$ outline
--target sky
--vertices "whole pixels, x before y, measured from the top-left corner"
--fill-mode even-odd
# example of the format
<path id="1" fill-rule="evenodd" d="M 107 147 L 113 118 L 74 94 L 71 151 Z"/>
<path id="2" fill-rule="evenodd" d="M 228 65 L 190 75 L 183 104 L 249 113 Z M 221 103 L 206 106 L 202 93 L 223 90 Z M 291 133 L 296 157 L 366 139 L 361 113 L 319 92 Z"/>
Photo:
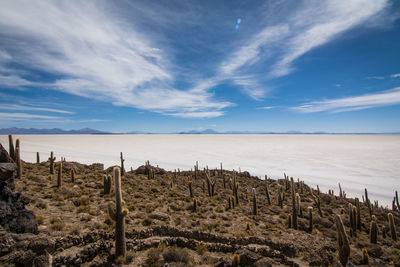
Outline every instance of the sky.
<path id="1" fill-rule="evenodd" d="M 400 132 L 400 1 L 374 0 L 237 1 L 233 0 L 222 1 L 152 1 L 140 0 L 130 1 L 2 0 L 0 12 L 0 127 L 80 129 L 86 127 L 112 132 L 125 132 L 136 131 L 162 133 L 210 129 L 218 131 L 389 132 Z"/>

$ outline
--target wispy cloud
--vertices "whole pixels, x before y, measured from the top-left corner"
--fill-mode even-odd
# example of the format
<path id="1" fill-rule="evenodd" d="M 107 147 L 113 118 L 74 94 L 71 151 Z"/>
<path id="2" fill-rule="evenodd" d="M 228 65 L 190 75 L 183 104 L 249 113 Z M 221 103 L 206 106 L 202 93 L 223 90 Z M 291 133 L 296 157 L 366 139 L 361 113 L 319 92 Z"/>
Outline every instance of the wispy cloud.
<path id="1" fill-rule="evenodd" d="M 0 104 L 0 110 L 11 110 L 30 111 L 40 111 L 57 113 L 68 114 L 74 114 L 74 112 L 58 109 L 49 108 L 41 107 L 37 107 L 26 105 L 8 104 Z"/>
<path id="2" fill-rule="evenodd" d="M 47 88 L 81 96 L 152 111 L 186 117 L 198 117 L 202 114 L 207 116 L 223 114 L 222 110 L 232 104 L 226 101 L 219 101 L 205 91 L 179 90 L 173 87 L 174 80 L 173 65 L 164 51 L 153 42 L 151 36 L 118 17 L 107 11 L 107 2 L 69 1 L 45 1 L 38 3 L 11 0 L 2 2 L 0 13 L 0 33 L 13 43 L 4 43 L 6 51 L 0 51 L 1 63 L 15 63 L 56 76 L 57 80 L 46 84 Z M 20 76 L 0 73 L 0 84 L 5 87 L 38 86 L 34 82 Z"/>
<path id="3" fill-rule="evenodd" d="M 271 110 L 272 109 L 277 108 L 277 106 L 266 106 L 262 107 L 258 107 L 257 109 L 267 110 Z"/>
<path id="4" fill-rule="evenodd" d="M 326 100 L 317 101 L 309 102 L 291 109 L 303 113 L 325 112 L 324 111 L 335 113 L 339 112 L 352 111 L 373 108 L 383 106 L 393 105 L 400 104 L 400 87 L 389 89 L 378 93 L 364 95 Z"/>
<path id="5" fill-rule="evenodd" d="M 35 114 L 19 113 L 6 113 L 0 112 L 0 120 L 22 120 L 41 119 L 59 119 L 60 117 L 55 116 L 39 115 Z"/>
<path id="6" fill-rule="evenodd" d="M 393 74 L 389 77 L 394 78 L 399 78 L 400 77 L 400 73 L 396 73 L 398 74 Z"/>
<path id="7" fill-rule="evenodd" d="M 381 76 L 371 76 L 367 77 L 367 79 L 371 79 L 382 80 L 386 78 L 382 76 Z"/>
<path id="8" fill-rule="evenodd" d="M 246 41 L 226 56 L 226 63 L 217 69 L 215 76 L 201 83 L 202 87 L 206 88 L 207 82 L 213 85 L 230 80 L 244 88 L 244 92 L 254 99 L 258 100 L 263 99 L 269 90 L 268 86 L 261 87 L 257 84 L 267 84 L 270 80 L 290 74 L 295 68 L 295 61 L 310 51 L 326 44 L 353 28 L 359 26 L 376 25 L 375 20 L 384 21 L 385 9 L 389 4 L 389 0 L 378 0 L 374 1 L 364 0 L 357 0 L 346 2 L 339 0 L 317 1 L 300 1 L 289 15 L 276 18 L 274 23 L 268 23 L 259 32 L 247 37 Z M 283 1 L 280 8 L 294 4 L 291 2 Z M 245 82 L 240 78 L 245 76 L 250 77 Z M 393 22 L 388 17 L 387 23 Z"/>

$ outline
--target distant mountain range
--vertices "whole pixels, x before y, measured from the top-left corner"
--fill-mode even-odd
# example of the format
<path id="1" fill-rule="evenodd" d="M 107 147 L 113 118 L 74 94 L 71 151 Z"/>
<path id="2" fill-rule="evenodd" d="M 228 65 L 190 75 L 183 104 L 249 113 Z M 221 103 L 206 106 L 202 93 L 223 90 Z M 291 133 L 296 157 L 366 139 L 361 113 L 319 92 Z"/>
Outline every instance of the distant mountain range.
<path id="1" fill-rule="evenodd" d="M 22 128 L 14 128 L 6 128 L 0 129 L 0 135 L 13 134 L 163 134 L 161 133 L 156 133 L 140 131 L 132 131 L 125 133 L 113 133 L 96 130 L 97 129 L 86 128 L 75 130 L 64 130 L 57 128 L 50 129 Z M 180 132 L 164 133 L 165 134 L 400 134 L 400 132 L 382 133 L 332 133 L 319 131 L 317 132 L 304 132 L 298 131 L 276 132 L 248 131 L 233 131 L 219 132 L 212 129 L 207 129 L 203 130 L 193 130 Z"/>
<path id="2" fill-rule="evenodd" d="M 31 128 L 27 129 L 25 128 L 17 128 L 13 127 L 15 128 L 6 128 L 0 129 L 0 134 L 109 134 L 109 133 L 89 128 L 85 128 L 76 130 L 63 130 L 58 128 L 48 129 L 41 129 Z"/>

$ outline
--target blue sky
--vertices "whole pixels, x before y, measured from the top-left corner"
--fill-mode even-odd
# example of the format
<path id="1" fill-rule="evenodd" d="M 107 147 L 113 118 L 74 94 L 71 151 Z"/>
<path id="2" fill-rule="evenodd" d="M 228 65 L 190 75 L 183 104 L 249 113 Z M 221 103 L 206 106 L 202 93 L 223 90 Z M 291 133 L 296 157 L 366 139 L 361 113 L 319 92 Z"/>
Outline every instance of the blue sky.
<path id="1" fill-rule="evenodd" d="M 114 132 L 142 131 L 165 132 L 210 129 L 221 131 L 274 131 L 385 132 L 400 131 L 400 1 L 379 0 L 277 1 L 40 1 L 3 0 L 0 12 L 0 128 L 21 127 L 77 129 L 87 127 Z"/>

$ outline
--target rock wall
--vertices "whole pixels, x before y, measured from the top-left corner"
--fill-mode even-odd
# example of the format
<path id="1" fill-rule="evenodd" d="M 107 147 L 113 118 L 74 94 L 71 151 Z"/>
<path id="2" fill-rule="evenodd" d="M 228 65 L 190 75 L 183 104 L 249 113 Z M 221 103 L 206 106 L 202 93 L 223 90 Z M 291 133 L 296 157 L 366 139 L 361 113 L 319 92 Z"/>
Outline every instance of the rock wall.
<path id="1" fill-rule="evenodd" d="M 29 204 L 29 199 L 20 194 L 21 193 L 14 192 L 14 179 L 16 178 L 17 166 L 10 157 L 8 153 L 0 143 L 0 227 L 7 231 L 15 233 L 31 233 L 38 234 L 38 228 L 35 216 L 32 211 L 25 210 L 25 205 Z"/>

